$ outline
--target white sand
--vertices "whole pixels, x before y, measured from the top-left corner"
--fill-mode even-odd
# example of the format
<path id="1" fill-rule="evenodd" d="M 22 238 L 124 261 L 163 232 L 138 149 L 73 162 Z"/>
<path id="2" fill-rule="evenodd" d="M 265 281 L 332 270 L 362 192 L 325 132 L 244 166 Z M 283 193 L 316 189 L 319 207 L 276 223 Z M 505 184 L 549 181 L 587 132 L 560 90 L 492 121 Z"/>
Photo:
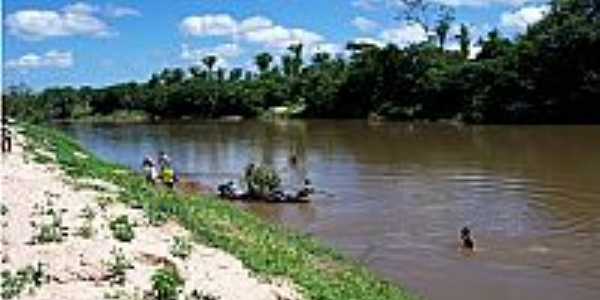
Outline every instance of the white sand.
<path id="1" fill-rule="evenodd" d="M 25 266 L 43 263 L 51 280 L 32 294 L 24 292 L 20 299 L 74 300 L 105 299 L 105 294 L 121 290 L 130 295 L 140 295 L 151 290 L 150 276 L 163 264 L 175 265 L 185 280 L 184 296 L 195 290 L 216 296 L 223 300 L 266 299 L 302 299 L 292 285 L 278 279 L 268 283 L 252 275 L 238 259 L 220 250 L 195 244 L 191 256 L 185 261 L 172 256 L 169 251 L 174 236 L 184 236 L 188 234 L 181 226 L 172 222 L 160 227 L 150 227 L 140 211 L 127 208 L 122 205 L 112 205 L 103 211 L 96 201 L 101 194 L 91 190 L 75 190 L 68 182 L 65 174 L 55 165 L 41 165 L 27 159 L 22 147 L 24 137 L 16 136 L 11 154 L 1 154 L 0 191 L 1 200 L 10 210 L 1 220 L 2 225 L 0 253 L 2 260 L 0 270 L 16 270 Z M 53 203 L 52 208 L 64 210 L 62 225 L 67 228 L 68 235 L 62 242 L 32 245 L 30 242 L 37 231 L 30 222 L 41 223 L 46 217 L 36 214 L 35 207 L 47 204 L 49 198 Z M 135 266 L 127 272 L 125 286 L 112 286 L 106 278 L 108 274 L 106 263 L 112 256 L 110 251 L 119 247 Z M 123 243 L 113 239 L 108 223 L 111 219 L 124 213 L 138 223 L 135 232 L 136 238 L 130 243 Z M 92 225 L 97 233 L 90 239 L 84 239 L 74 234 L 85 221 L 81 216 L 81 209 L 89 207 L 97 213 Z M 108 188 L 109 192 L 115 192 L 115 188 Z"/>

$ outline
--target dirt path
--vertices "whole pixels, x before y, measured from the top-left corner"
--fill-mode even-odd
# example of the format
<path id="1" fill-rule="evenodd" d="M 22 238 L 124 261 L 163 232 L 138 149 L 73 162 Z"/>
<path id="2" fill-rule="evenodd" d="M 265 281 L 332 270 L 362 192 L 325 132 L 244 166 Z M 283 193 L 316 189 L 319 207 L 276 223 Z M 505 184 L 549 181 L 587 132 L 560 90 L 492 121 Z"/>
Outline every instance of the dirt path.
<path id="1" fill-rule="evenodd" d="M 175 236 L 188 236 L 187 232 L 178 224 L 168 223 L 160 227 L 149 226 L 141 210 L 134 210 L 119 204 L 102 205 L 101 199 L 109 199 L 116 195 L 109 192 L 102 194 L 91 189 L 77 189 L 54 163 L 42 164 L 33 162 L 23 150 L 23 136 L 16 136 L 12 154 L 2 154 L 1 163 L 0 200 L 8 210 L 1 218 L 2 227 L 0 253 L 2 260 L 0 270 L 16 271 L 29 265 L 35 266 L 41 264 L 50 281 L 32 292 L 24 291 L 18 299 L 78 300 L 93 299 L 154 299 L 149 296 L 152 285 L 150 279 L 155 270 L 166 265 L 175 266 L 185 280 L 185 285 L 181 299 L 185 299 L 195 291 L 216 298 L 188 298 L 193 299 L 229 299 L 233 300 L 254 299 L 300 299 L 299 294 L 288 284 L 272 282 L 268 283 L 253 276 L 238 259 L 220 250 L 194 244 L 190 255 L 185 259 L 174 257 L 170 250 Z M 113 237 L 108 223 L 120 215 L 126 215 L 138 225 L 134 227 L 135 237 L 131 242 L 120 242 Z M 123 285 L 111 283 L 110 262 L 115 260 L 115 251 L 121 252 L 134 267 L 126 271 Z M 44 243 L 36 240 L 42 229 L 58 222 L 61 241 Z M 92 182 L 109 191 L 118 191 L 118 187 L 102 182 Z M 82 237 L 81 232 L 94 232 L 89 238 Z"/>

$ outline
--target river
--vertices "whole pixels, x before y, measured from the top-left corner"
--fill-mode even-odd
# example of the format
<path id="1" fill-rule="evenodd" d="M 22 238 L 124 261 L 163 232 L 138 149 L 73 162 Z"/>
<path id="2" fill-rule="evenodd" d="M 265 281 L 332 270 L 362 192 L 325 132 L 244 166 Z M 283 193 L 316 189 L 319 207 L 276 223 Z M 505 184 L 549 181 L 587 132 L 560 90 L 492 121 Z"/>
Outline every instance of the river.
<path id="1" fill-rule="evenodd" d="M 312 203 L 283 205 L 253 204 L 245 207 L 263 218 L 309 233 L 363 263 L 380 275 L 430 299 L 490 300 L 504 299 L 600 299 L 600 126 L 463 126 L 393 123 L 372 124 L 365 121 L 338 121 L 312 120 L 271 122 L 250 121 L 120 125 L 110 124 L 73 124 L 65 129 L 100 157 L 138 169 L 144 154 L 155 154 L 162 149 L 172 157 L 176 170 L 187 177 L 212 186 L 229 179 L 237 179 L 248 162 L 269 163 L 282 173 L 286 188 L 296 186 L 309 177 L 320 191 Z M 466 256 L 457 251 L 459 229 L 466 225 L 472 228 L 477 248 L 475 255 Z M 299 157 L 296 165 L 290 165 L 290 154 Z"/>

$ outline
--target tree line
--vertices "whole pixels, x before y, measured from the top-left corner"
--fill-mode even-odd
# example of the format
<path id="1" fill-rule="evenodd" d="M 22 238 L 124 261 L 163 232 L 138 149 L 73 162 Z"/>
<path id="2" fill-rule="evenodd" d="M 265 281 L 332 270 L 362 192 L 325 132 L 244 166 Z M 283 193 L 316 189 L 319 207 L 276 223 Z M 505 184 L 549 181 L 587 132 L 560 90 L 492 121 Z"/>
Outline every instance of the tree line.
<path id="1" fill-rule="evenodd" d="M 554 0 L 550 2 L 550 10 L 541 21 L 529 27 L 525 33 L 513 39 L 502 36 L 500 30 L 493 30 L 477 42 L 482 49 L 473 59 L 470 47 L 473 43 L 469 28 L 462 23 L 458 36 L 449 36 L 454 17 L 448 9 L 437 9 L 435 17 L 429 20 L 424 1 L 405 0 L 410 4 L 402 17 L 424 27 L 426 31 L 436 33 L 427 41 L 401 48 L 391 44 L 382 47 L 365 43 L 347 43 L 350 57 L 335 56 L 328 53 L 316 53 L 306 62 L 302 44 L 289 46 L 287 54 L 277 57 L 265 52 L 255 56 L 256 72 L 235 68 L 230 70 L 216 68 L 217 56 L 206 56 L 202 64 L 185 70 L 180 68 L 166 69 L 152 75 L 148 81 L 123 83 L 101 88 L 83 87 L 67 87 L 49 88 L 36 93 L 23 86 L 9 87 L 3 94 L 6 112 L 18 118 L 39 121 L 108 115 L 121 111 L 138 111 L 156 119 L 189 117 L 210 118 L 231 115 L 250 117 L 260 116 L 276 105 L 290 107 L 295 116 L 307 118 L 366 118 L 372 115 L 394 120 L 455 120 L 473 123 L 600 123 L 600 3 L 595 0 Z M 461 49 L 449 51 L 445 46 L 449 39 L 456 39 Z"/>

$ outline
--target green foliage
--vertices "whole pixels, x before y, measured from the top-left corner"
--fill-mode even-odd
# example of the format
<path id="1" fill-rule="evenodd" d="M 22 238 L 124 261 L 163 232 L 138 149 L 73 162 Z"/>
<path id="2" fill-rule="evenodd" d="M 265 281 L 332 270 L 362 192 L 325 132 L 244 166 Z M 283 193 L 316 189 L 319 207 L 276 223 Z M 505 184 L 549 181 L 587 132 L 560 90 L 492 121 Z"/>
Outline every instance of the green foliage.
<path id="1" fill-rule="evenodd" d="M 176 236 L 174 239 L 170 249 L 170 253 L 175 257 L 181 258 L 182 259 L 186 259 L 191 253 L 192 249 L 192 245 L 188 238 Z"/>
<path id="2" fill-rule="evenodd" d="M 124 254 L 122 249 L 113 248 L 110 253 L 112 255 L 111 259 L 106 264 L 108 268 L 108 271 L 110 275 L 110 283 L 112 284 L 121 285 L 125 284 L 125 281 L 127 270 L 133 269 L 133 265 L 131 263 Z"/>
<path id="3" fill-rule="evenodd" d="M 37 227 L 38 231 L 33 238 L 33 242 L 36 243 L 41 244 L 57 242 L 63 242 L 63 236 L 66 234 L 62 225 L 62 215 L 51 207 L 46 210 L 42 207 L 42 217 L 49 217 L 52 219 L 50 221 L 44 220 L 42 224 Z"/>
<path id="4" fill-rule="evenodd" d="M 523 35 L 510 39 L 495 29 L 479 40 L 480 52 L 475 59 L 469 59 L 472 44 L 469 29 L 463 23 L 457 36 L 450 36 L 455 14 L 450 7 L 429 0 L 403 0 L 405 9 L 399 17 L 406 21 L 415 22 L 427 31 L 436 33 L 436 39 L 400 49 L 394 45 L 380 46 L 350 43 L 347 48 L 353 53 L 349 59 L 326 53 L 316 53 L 309 65 L 303 61 L 303 44 L 292 45 L 280 58 L 282 64 L 274 65 L 275 58 L 270 53 L 259 53 L 255 58 L 258 74 L 239 69 L 214 71 L 217 57 L 208 56 L 203 60 L 205 67 L 191 67 L 189 77 L 183 69 L 167 69 L 155 74 L 145 83 L 124 83 L 102 88 L 51 88 L 35 94 L 25 86 L 10 87 L 3 96 L 8 114 L 24 120 L 39 121 L 60 118 L 118 122 L 129 120 L 194 117 L 209 118 L 232 115 L 256 118 L 276 105 L 298 108 L 293 116 L 328 118 L 366 118 L 371 112 L 388 119 L 407 120 L 436 120 L 455 119 L 473 123 L 600 123 L 600 114 L 596 113 L 600 96 L 600 20 L 596 2 L 585 0 L 551 0 L 551 10 L 543 20 L 533 25 Z M 459 44 L 460 49 L 450 51 L 443 46 L 452 43 Z"/>
<path id="5" fill-rule="evenodd" d="M 42 224 L 39 228 L 39 232 L 35 237 L 35 241 L 40 244 L 56 242 L 62 242 L 62 233 L 60 229 L 52 224 Z"/>
<path id="6" fill-rule="evenodd" d="M 403 19 L 414 22 L 437 33 L 437 46 L 431 41 L 401 49 L 391 45 L 381 47 L 365 44 L 349 44 L 347 48 L 353 52 L 351 59 L 333 58 L 329 53 L 315 53 L 311 64 L 305 65 L 302 59 L 303 45 L 290 45 L 288 53 L 281 56 L 281 66 L 273 66 L 274 57 L 268 53 L 259 53 L 255 59 L 260 75 L 233 68 L 226 77 L 224 70 L 213 71 L 217 58 L 209 56 L 204 59 L 205 68 L 194 67 L 189 70 L 192 76 L 186 77 L 183 69 L 166 69 L 152 76 L 147 83 L 124 83 L 100 89 L 85 87 L 78 90 L 71 88 L 51 89 L 35 94 L 25 86 L 9 87 L 5 97 L 8 114 L 35 121 L 54 118 L 78 118 L 113 121 L 145 119 L 149 117 L 174 118 L 187 116 L 216 117 L 227 115 L 257 116 L 274 106 L 298 107 L 296 115 L 308 117 L 365 118 L 371 113 L 391 119 L 410 120 L 457 119 L 477 123 L 599 122 L 594 100 L 600 93 L 598 74 L 599 27 L 598 9 L 595 2 L 580 0 L 552 1 L 552 10 L 544 20 L 530 28 L 526 34 L 514 40 L 503 37 L 500 31 L 493 30 L 479 42 L 481 50 L 476 60 L 469 60 L 471 41 L 468 28 L 463 25 L 458 36 L 447 36 L 455 15 L 449 7 L 426 0 L 406 0 Z M 443 47 L 451 38 L 460 45 L 460 50 L 447 50 Z"/>
<path id="7" fill-rule="evenodd" d="M 156 300 L 177 300 L 181 292 L 181 287 L 185 284 L 183 279 L 175 268 L 160 268 L 151 276 L 153 294 Z"/>
<path id="8" fill-rule="evenodd" d="M 121 215 L 115 219 L 110 222 L 109 227 L 111 229 L 114 238 L 122 242 L 128 242 L 132 241 L 135 237 L 135 233 L 133 229 L 134 224 L 130 223 L 127 215 Z"/>
<path id="9" fill-rule="evenodd" d="M 160 226 L 164 224 L 168 221 L 168 214 L 165 212 L 159 209 L 146 209 L 145 211 L 145 215 L 148 220 L 149 224 L 153 226 Z"/>
<path id="10" fill-rule="evenodd" d="M 110 274 L 110 280 L 111 284 L 122 285 L 125 283 L 127 269 L 128 270 L 133 268 L 133 265 L 131 263 L 123 253 L 122 249 L 116 249 L 116 248 L 111 251 L 111 256 L 112 254 L 111 260 L 107 262 L 108 270 Z"/>
<path id="11" fill-rule="evenodd" d="M 260 166 L 255 166 L 252 164 L 247 167 L 243 179 L 248 188 L 249 193 L 257 197 L 266 197 L 279 187 L 281 183 L 281 179 L 275 170 L 270 167 L 262 165 Z"/>
<path id="12" fill-rule="evenodd" d="M 2 299 L 11 299 L 18 298 L 23 291 L 29 288 L 31 291 L 35 288 L 39 288 L 43 283 L 47 282 L 46 274 L 45 276 L 41 263 L 36 266 L 38 267 L 28 266 L 15 272 L 14 274 L 8 270 L 3 271 L 0 275 L 1 282 L 0 285 L 0 295 Z"/>

